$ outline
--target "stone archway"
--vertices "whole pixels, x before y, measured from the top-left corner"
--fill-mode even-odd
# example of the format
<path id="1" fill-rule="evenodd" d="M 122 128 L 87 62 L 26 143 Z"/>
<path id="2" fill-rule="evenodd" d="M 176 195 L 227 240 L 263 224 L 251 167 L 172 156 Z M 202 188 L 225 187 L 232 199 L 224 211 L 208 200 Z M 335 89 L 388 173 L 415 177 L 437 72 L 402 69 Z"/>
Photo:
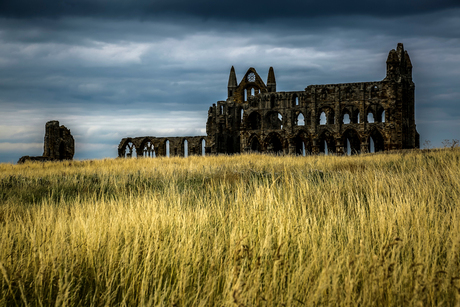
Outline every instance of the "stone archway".
<path id="1" fill-rule="evenodd" d="M 321 133 L 317 141 L 317 145 L 319 150 L 319 153 L 329 154 L 337 152 L 336 151 L 336 144 L 335 140 L 333 136 L 329 131 L 324 131 L 326 132 Z"/>
<path id="2" fill-rule="evenodd" d="M 342 141 L 344 149 L 344 154 L 355 155 L 355 154 L 359 154 L 361 151 L 361 143 L 359 134 L 353 129 L 348 129 L 343 133 L 342 137 Z"/>
<path id="3" fill-rule="evenodd" d="M 297 134 L 293 140 L 293 142 L 295 146 L 295 154 L 298 155 L 304 156 L 306 155 L 310 155 L 312 152 L 312 143 L 310 138 L 308 137 L 306 132 L 302 131 Z"/>
<path id="4" fill-rule="evenodd" d="M 249 141 L 249 147 L 251 151 L 256 152 L 260 152 L 261 150 L 261 145 L 259 140 L 258 137 L 254 135 L 254 136 L 251 137 Z"/>
<path id="5" fill-rule="evenodd" d="M 266 150 L 266 152 L 271 153 L 273 153 L 279 155 L 284 153 L 284 148 L 285 148 L 283 140 L 279 134 L 277 133 L 270 133 L 266 138 L 264 143 Z"/>
<path id="6" fill-rule="evenodd" d="M 385 149 L 384 142 L 384 138 L 378 129 L 373 129 L 369 135 L 368 141 L 369 145 L 369 152 L 377 152 L 384 151 Z"/>

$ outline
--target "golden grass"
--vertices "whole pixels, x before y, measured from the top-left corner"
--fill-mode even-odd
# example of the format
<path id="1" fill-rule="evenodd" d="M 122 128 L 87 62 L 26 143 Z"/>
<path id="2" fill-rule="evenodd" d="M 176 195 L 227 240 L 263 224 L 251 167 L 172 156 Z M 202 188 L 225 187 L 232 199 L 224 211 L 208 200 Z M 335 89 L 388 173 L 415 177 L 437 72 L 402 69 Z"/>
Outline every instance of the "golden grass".
<path id="1" fill-rule="evenodd" d="M 20 165 L 0 164 L 0 305 L 59 306 L 240 306 L 428 306 L 454 306 L 460 301 L 460 150 L 440 150 L 429 152 L 413 152 L 388 155 L 285 157 L 257 155 L 175 158 L 131 159 L 35 163 Z"/>

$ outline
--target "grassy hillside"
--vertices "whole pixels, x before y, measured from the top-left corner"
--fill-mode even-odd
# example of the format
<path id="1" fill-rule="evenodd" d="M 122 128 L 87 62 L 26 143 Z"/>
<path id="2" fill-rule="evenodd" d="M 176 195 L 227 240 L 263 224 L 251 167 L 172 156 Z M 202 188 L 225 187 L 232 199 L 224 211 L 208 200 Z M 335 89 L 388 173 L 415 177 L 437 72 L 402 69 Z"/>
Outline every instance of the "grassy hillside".
<path id="1" fill-rule="evenodd" d="M 439 151 L 345 157 L 323 156 L 301 157 L 280 157 L 257 155 L 175 158 L 131 159 L 35 163 L 20 165 L 0 164 L 0 306 L 22 305 L 37 306 L 213 306 L 356 306 L 453 306 L 460 302 L 460 149 Z"/>

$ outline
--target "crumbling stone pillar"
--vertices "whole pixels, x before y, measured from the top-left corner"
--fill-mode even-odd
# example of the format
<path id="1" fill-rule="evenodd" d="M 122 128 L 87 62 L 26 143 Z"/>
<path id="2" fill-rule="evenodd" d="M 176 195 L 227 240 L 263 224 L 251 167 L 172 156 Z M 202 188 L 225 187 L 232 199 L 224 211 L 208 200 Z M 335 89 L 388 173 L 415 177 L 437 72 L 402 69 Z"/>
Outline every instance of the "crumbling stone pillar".
<path id="1" fill-rule="evenodd" d="M 72 160 L 74 155 L 74 144 L 75 144 L 73 136 L 70 134 L 70 130 L 65 127 L 64 125 L 60 126 L 58 121 L 50 121 L 46 123 L 45 130 L 44 147 L 44 151 L 43 156 L 48 158 L 51 160 Z"/>
<path id="2" fill-rule="evenodd" d="M 44 152 L 42 156 L 38 156 L 32 157 L 28 156 L 24 156 L 19 159 L 18 163 L 23 163 L 27 161 L 39 161 L 44 162 L 44 161 L 67 160 L 72 160 L 74 155 L 75 149 L 75 143 L 74 139 L 69 130 L 64 126 L 59 126 L 59 121 L 50 121 L 45 124 Z"/>

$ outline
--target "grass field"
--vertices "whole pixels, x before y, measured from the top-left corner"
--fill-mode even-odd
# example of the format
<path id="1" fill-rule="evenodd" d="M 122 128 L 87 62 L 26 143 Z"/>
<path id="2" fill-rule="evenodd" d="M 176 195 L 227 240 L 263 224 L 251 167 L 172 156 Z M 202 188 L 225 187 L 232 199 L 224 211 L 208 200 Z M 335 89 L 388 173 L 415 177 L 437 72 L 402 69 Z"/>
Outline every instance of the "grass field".
<path id="1" fill-rule="evenodd" d="M 135 159 L 34 163 L 20 165 L 0 164 L 0 306 L 295 306 L 459 306 L 460 299 L 460 150 L 441 150 L 345 157 L 328 156 L 284 157 L 253 155 L 206 157 Z"/>

